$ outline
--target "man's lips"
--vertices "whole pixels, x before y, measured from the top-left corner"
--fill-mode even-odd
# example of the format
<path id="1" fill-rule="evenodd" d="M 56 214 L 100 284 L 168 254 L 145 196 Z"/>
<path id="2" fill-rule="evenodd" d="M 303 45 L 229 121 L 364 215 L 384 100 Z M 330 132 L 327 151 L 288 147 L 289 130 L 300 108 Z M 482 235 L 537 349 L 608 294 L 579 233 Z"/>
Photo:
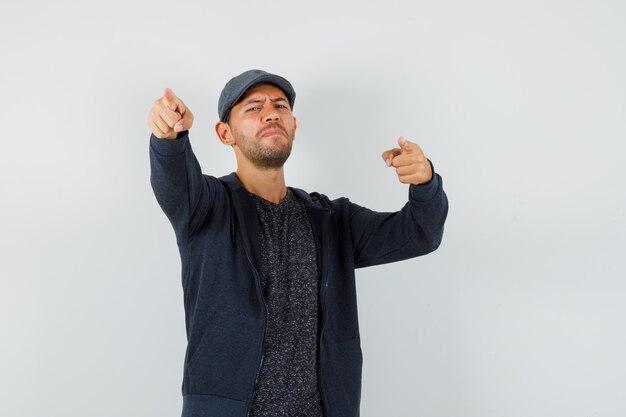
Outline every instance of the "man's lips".
<path id="1" fill-rule="evenodd" d="M 276 128 L 271 128 L 273 129 L 264 130 L 266 131 L 262 132 L 261 137 L 264 137 L 276 135 L 285 135 L 285 133 L 283 130 Z"/>

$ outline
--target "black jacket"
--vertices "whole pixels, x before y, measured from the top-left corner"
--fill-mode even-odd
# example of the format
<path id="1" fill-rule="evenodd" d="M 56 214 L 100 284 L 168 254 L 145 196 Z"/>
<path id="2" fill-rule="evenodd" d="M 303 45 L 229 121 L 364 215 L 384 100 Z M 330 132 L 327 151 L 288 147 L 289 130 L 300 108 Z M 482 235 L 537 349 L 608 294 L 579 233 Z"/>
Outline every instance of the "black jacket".
<path id="1" fill-rule="evenodd" d="M 186 328 L 188 344 L 184 364 L 182 417 L 246 417 L 263 356 L 262 349 L 266 323 L 266 311 L 258 274 L 260 243 L 255 204 L 234 173 L 220 178 L 203 175 L 186 133 L 173 140 L 150 137 L 151 184 L 158 202 L 173 226 L 181 258 Z M 436 173 L 428 184 L 409 186 L 409 200 L 399 212 L 379 213 L 357 205 L 344 198 L 332 200 L 323 195 L 289 187 L 305 205 L 316 242 L 320 288 L 319 383 L 326 417 L 355 417 L 359 415 L 362 361 L 356 303 L 355 268 L 393 262 L 429 253 L 437 248 L 441 241 L 448 205 L 440 176 Z"/>

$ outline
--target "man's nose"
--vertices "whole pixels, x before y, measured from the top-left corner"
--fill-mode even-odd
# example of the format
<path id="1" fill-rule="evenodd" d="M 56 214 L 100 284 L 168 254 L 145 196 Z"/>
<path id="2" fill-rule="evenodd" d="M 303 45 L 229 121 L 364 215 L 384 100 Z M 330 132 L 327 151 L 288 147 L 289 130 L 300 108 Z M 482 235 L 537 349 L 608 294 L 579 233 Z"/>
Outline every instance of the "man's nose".
<path id="1" fill-rule="evenodd" d="M 270 107 L 268 111 L 263 115 L 263 120 L 267 122 L 277 120 L 279 119 L 279 115 L 277 110 L 275 109 L 276 108 Z"/>

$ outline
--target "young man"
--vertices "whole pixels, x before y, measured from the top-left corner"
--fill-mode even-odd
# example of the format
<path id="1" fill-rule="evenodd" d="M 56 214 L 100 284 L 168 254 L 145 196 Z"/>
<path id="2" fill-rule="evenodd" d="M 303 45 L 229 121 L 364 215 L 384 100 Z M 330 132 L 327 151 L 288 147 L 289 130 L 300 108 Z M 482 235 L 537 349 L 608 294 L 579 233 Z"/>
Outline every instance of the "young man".
<path id="1" fill-rule="evenodd" d="M 400 137 L 399 147 L 382 153 L 386 165 L 395 168 L 401 183 L 409 184 L 409 200 L 398 213 L 377 213 L 343 198 L 332 200 L 319 193 L 309 193 L 285 185 L 283 166 L 290 154 L 297 124 L 292 112 L 296 92 L 284 77 L 253 69 L 231 79 L 224 87 L 218 103 L 219 120 L 214 128 L 221 142 L 232 147 L 237 159 L 237 172 L 220 178 L 203 175 L 188 138 L 194 117 L 182 101 L 167 87 L 149 112 L 151 183 L 158 202 L 173 225 L 181 258 L 187 336 L 188 340 L 183 377 L 183 417 L 355 417 L 359 415 L 362 360 L 356 306 L 355 268 L 403 260 L 433 252 L 441 242 L 448 206 L 441 179 L 418 145 Z"/>

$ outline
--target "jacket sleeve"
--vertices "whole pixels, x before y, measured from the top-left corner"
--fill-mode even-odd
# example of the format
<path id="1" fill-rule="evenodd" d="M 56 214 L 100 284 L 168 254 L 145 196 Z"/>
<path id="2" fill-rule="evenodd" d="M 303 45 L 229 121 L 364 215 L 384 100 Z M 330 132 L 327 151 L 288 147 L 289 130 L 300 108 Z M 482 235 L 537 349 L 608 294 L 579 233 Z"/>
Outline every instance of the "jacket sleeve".
<path id="1" fill-rule="evenodd" d="M 173 226 L 178 244 L 185 244 L 192 240 L 195 234 L 204 221 L 210 210 L 212 204 L 215 186 L 207 176 L 203 176 L 198 162 L 192 150 L 187 131 L 179 133 L 175 140 L 157 138 L 153 133 L 150 137 L 150 165 L 151 169 L 150 180 L 157 201 Z"/>
<path id="2" fill-rule="evenodd" d="M 376 212 L 349 202 L 351 232 L 353 243 L 355 268 L 364 267 L 398 261 L 430 253 L 439 247 L 443 236 L 444 224 L 448 210 L 447 196 L 443 190 L 443 182 L 441 177 L 433 171 L 433 177 L 428 183 L 420 185 L 409 185 L 409 200 L 400 211 L 391 213 Z"/>

